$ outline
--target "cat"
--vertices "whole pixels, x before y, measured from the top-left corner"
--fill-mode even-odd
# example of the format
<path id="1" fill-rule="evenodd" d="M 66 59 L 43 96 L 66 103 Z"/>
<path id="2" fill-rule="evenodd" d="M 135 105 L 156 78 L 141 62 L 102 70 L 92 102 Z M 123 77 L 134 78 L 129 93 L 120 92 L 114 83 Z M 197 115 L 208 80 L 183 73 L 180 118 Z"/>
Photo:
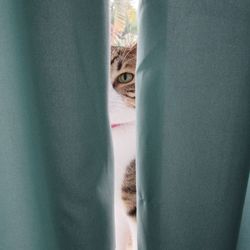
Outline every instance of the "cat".
<path id="1" fill-rule="evenodd" d="M 115 201 L 114 208 L 115 212 L 116 250 L 125 250 L 130 249 L 137 250 L 137 238 L 136 215 L 136 173 L 135 162 L 136 146 L 135 135 L 136 129 L 135 124 L 136 120 L 135 105 L 135 79 L 136 57 L 137 46 L 135 45 L 128 47 L 118 47 L 113 46 L 111 49 L 111 60 L 110 71 L 111 84 L 109 84 L 109 114 L 112 131 L 113 147 L 114 152 L 115 178 Z"/>

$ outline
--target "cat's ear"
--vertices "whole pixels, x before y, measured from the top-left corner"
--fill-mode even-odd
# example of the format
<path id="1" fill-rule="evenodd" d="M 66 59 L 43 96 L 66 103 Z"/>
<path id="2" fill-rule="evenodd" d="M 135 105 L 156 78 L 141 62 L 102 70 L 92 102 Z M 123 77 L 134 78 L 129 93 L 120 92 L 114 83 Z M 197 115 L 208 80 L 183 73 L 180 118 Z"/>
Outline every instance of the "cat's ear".
<path id="1" fill-rule="evenodd" d="M 131 61 L 132 60 L 136 61 L 137 45 L 137 43 L 135 43 L 133 44 L 124 51 L 125 53 L 125 58 Z"/>
<path id="2" fill-rule="evenodd" d="M 132 45 L 130 49 L 130 54 L 136 55 L 137 49 L 137 43 L 136 43 Z"/>

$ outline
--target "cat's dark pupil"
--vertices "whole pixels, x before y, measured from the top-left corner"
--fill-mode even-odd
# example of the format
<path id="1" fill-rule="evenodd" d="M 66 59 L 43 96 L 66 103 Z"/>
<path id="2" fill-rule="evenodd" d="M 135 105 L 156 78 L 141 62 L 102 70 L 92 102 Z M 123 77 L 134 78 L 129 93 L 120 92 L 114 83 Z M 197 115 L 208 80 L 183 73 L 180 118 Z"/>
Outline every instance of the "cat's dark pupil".
<path id="1" fill-rule="evenodd" d="M 118 82 L 122 83 L 126 83 L 130 82 L 133 78 L 133 74 L 127 72 L 122 74 L 118 77 Z"/>

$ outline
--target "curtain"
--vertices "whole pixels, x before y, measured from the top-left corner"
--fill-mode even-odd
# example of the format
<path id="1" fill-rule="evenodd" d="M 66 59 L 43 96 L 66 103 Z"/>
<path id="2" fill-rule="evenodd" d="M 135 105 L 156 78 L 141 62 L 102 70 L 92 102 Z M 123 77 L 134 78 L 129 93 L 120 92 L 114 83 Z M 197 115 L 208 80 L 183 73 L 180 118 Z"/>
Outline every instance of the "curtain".
<path id="1" fill-rule="evenodd" d="M 139 32 L 137 72 L 137 179 L 138 201 L 138 250 L 231 250 L 250 250 L 250 186 L 247 191 L 249 170 L 250 128 L 250 4 L 248 0 L 233 1 L 227 0 L 141 0 L 139 11 Z M 112 146 L 107 111 L 107 91 L 109 68 L 109 52 L 108 25 L 109 19 L 108 2 L 96 0 L 72 1 L 44 0 L 30 1 L 0 0 L 0 7 L 0 250 L 81 250 L 114 249 L 113 194 L 113 165 Z"/>
<path id="2" fill-rule="evenodd" d="M 0 7 L 0 151 L 0 250 L 33 250 L 114 249 L 113 224 L 113 170 L 111 146 L 107 109 L 106 87 L 108 82 L 109 49 L 108 38 L 108 5 L 106 1 L 93 0 L 77 1 L 52 1 L 46 0 L 30 1 L 0 0 Z"/>
<path id="3" fill-rule="evenodd" d="M 248 181 L 247 195 L 246 193 L 245 203 L 243 211 L 239 236 L 237 250 L 242 250 L 249 249 L 250 245 L 250 206 L 250 188 L 249 183 Z"/>
<path id="4" fill-rule="evenodd" d="M 179 250 L 189 249 L 196 250 L 228 250 L 236 248 L 249 172 L 250 158 L 250 11 L 250 3 L 246 0 L 237 1 L 221 0 L 178 1 L 172 0 L 141 0 L 139 8 L 139 34 L 137 78 L 138 156 L 138 213 L 139 249 L 148 250 L 156 249 Z M 249 217 L 249 192 L 243 217 L 238 250 L 250 250 Z"/>

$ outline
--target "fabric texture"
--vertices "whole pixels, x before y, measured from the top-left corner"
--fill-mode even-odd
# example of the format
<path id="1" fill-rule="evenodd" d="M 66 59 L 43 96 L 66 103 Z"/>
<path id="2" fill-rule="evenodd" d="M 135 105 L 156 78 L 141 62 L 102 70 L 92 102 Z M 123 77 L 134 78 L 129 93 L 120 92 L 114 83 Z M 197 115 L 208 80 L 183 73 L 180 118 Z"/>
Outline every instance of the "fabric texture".
<path id="1" fill-rule="evenodd" d="M 138 234 L 139 250 L 250 250 L 250 187 L 248 183 L 250 156 L 250 6 L 249 0 L 232 1 L 228 0 L 141 0 L 139 11 L 139 31 L 137 73 L 137 132 Z M 91 0 L 80 1 L 52 0 L 22 1 L 2 0 L 0 4 L 0 224 L 0 250 L 114 250 L 113 192 L 113 159 L 107 108 L 107 89 L 109 69 L 109 44 L 108 33 L 109 12 L 107 1 Z"/>
<path id="2" fill-rule="evenodd" d="M 113 222 L 113 167 L 107 109 L 107 92 L 109 56 L 108 31 L 108 5 L 106 1 L 93 0 L 77 1 L 51 1 L 47 0 L 29 1 L 2 0 L 0 6 L 0 155 L 0 250 L 39 250 L 114 249 Z"/>
<path id="3" fill-rule="evenodd" d="M 232 250 L 236 248 L 250 166 L 250 44 L 250 4 L 248 0 L 235 1 L 223 0 L 176 1 L 172 0 L 141 0 L 139 8 L 139 31 L 137 77 L 138 156 L 137 160 L 138 174 L 138 231 L 139 250 L 165 249 L 170 250 Z M 249 225 L 243 221 L 238 250 L 249 250 Z M 243 219 L 249 222 L 249 202 L 247 198 Z"/>

